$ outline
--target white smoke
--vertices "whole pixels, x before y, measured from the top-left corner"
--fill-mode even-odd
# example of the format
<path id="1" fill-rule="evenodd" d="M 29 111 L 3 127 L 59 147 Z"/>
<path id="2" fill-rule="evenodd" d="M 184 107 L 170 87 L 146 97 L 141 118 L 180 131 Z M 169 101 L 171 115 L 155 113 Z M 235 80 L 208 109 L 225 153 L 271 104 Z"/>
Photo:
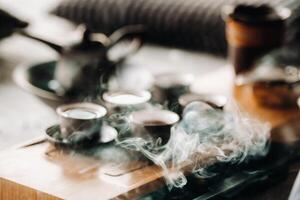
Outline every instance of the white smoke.
<path id="1" fill-rule="evenodd" d="M 183 118 L 180 123 L 172 127 L 170 141 L 164 145 L 160 145 L 160 140 L 154 141 L 147 141 L 138 137 L 127 138 L 118 140 L 118 144 L 123 147 L 139 151 L 158 166 L 162 167 L 167 184 L 171 187 L 183 187 L 187 182 L 185 175 L 187 173 L 193 173 L 199 176 L 205 177 L 213 175 L 206 172 L 205 168 L 218 162 L 240 163 L 253 157 L 263 156 L 268 152 L 269 126 L 247 116 L 243 113 L 239 111 L 237 107 L 230 111 L 224 111 L 216 110 L 207 104 L 202 102 L 192 102 L 183 110 Z"/>

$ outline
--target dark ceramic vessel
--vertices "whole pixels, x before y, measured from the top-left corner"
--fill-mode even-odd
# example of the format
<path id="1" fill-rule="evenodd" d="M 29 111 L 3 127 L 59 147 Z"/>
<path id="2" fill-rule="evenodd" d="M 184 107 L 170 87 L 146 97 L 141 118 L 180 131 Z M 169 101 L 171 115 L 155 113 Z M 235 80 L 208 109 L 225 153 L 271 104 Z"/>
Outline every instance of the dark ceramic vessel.
<path id="1" fill-rule="evenodd" d="M 160 138 L 161 140 L 161 144 L 166 144 L 168 141 L 170 137 L 171 131 L 171 127 L 176 124 L 179 120 L 179 116 L 175 113 L 167 110 L 140 110 L 142 111 L 137 111 L 132 113 L 129 118 L 132 129 L 133 135 L 136 137 L 141 137 L 147 140 L 151 140 L 154 141 Z"/>

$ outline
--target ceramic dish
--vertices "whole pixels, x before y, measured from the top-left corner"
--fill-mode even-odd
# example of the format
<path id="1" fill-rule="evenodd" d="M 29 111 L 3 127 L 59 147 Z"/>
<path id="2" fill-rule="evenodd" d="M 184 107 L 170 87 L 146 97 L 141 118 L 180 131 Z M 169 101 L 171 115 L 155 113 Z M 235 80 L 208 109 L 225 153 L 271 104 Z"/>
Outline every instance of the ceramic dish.
<path id="1" fill-rule="evenodd" d="M 22 88 L 38 97 L 46 104 L 55 109 L 60 105 L 68 103 L 77 102 L 81 99 L 73 99 L 71 100 L 65 97 L 57 95 L 55 91 L 60 87 L 59 83 L 54 79 L 57 61 L 50 61 L 46 62 L 34 64 L 27 64 L 19 66 L 14 72 L 14 79 L 17 84 Z M 97 103 L 99 102 L 94 102 Z"/>
<path id="2" fill-rule="evenodd" d="M 98 135 L 94 135 L 92 139 L 87 137 L 83 138 L 78 138 L 74 137 L 70 139 L 64 139 L 61 134 L 59 125 L 53 125 L 46 130 L 46 139 L 50 142 L 56 145 L 66 146 L 73 147 L 82 147 L 95 145 L 100 144 L 104 144 L 109 143 L 114 141 L 118 134 L 116 130 L 112 127 L 107 125 L 103 125 L 101 131 Z"/>
<path id="3" fill-rule="evenodd" d="M 46 62 L 37 64 L 27 64 L 19 66 L 14 72 L 14 79 L 17 84 L 22 88 L 31 93 L 37 96 L 44 102 L 51 107 L 56 108 L 57 106 L 68 102 L 68 100 L 55 94 L 55 87 L 58 87 L 57 83 L 54 79 L 54 74 L 56 67 L 56 61 L 50 61 Z"/>

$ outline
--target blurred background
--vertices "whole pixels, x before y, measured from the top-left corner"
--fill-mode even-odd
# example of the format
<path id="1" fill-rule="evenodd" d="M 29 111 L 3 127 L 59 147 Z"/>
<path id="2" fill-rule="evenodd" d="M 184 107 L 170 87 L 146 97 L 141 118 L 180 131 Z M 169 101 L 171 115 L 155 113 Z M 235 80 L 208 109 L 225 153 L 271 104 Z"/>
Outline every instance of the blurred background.
<path id="1" fill-rule="evenodd" d="M 43 44 L 16 34 L 12 34 L 11 36 L 1 40 L 0 45 L 0 138 L 0 149 L 4 149 L 13 145 L 40 135 L 48 126 L 54 124 L 57 120 L 54 110 L 43 103 L 35 96 L 25 91 L 16 85 L 12 78 L 14 68 L 20 65 L 28 63 L 37 63 L 57 59 L 57 53 Z M 80 33 L 76 32 L 76 26 L 69 21 L 49 13 L 62 1 L 58 0 L 30 0 L 24 1 L 20 0 L 8 1 L 0 1 L 0 8 L 21 19 L 30 23 L 27 30 L 34 35 L 59 44 L 68 44 L 80 38 Z M 151 71 L 155 74 L 171 71 L 186 71 L 200 75 L 223 66 L 226 64 L 225 58 L 213 56 L 209 54 L 189 51 L 176 48 L 162 47 L 155 45 L 146 44 L 138 53 L 131 58 L 131 62 L 140 67 Z"/>
<path id="2" fill-rule="evenodd" d="M 177 116 L 173 123 L 155 120 L 161 114 L 147 114 L 137 115 L 137 121 L 142 119 L 144 128 L 156 124 L 168 126 L 167 137 L 177 132 L 179 137 L 175 140 L 174 147 L 182 146 L 184 163 L 187 150 L 194 158 L 194 149 L 206 152 L 197 146 L 199 141 L 208 146 L 204 138 L 213 138 L 212 149 L 228 140 L 236 145 L 237 157 L 232 157 L 232 164 L 249 164 L 247 159 L 262 162 L 244 178 L 243 169 L 241 174 L 235 172 L 235 168 L 229 167 L 233 174 L 246 180 L 244 183 L 238 179 L 229 184 L 231 177 L 220 182 L 225 191 L 234 188 L 239 190 L 239 184 L 247 185 L 247 177 L 253 176 L 254 182 L 262 177 L 260 167 L 265 168 L 266 177 L 273 178 L 273 172 L 279 175 L 285 174 L 286 168 L 277 173 L 276 169 L 300 156 L 293 151 L 285 158 L 283 148 L 276 149 L 277 142 L 289 146 L 290 138 L 294 139 L 293 148 L 299 149 L 297 125 L 288 121 L 299 114 L 300 94 L 300 1 L 296 0 L 109 0 L 0 0 L 0 150 L 4 150 L 35 138 L 42 137 L 42 142 L 48 140 L 57 144 L 69 146 L 80 142 L 68 137 L 90 132 L 74 129 L 76 123 L 72 124 L 69 134 L 63 118 L 82 119 L 87 116 L 68 116 L 69 111 L 82 111 L 99 116 L 86 107 L 76 104 L 56 114 L 55 109 L 60 105 L 77 101 L 82 102 L 93 102 L 106 106 L 108 112 L 105 123 L 114 128 L 114 137 L 106 144 L 121 138 L 123 132 L 144 135 L 141 131 L 129 131 L 127 124 L 135 124 L 132 111 L 151 108 L 167 109 Z M 292 178 L 283 192 L 270 184 L 273 189 L 272 195 L 286 197 L 299 167 L 291 170 Z M 96 140 L 85 135 L 86 142 L 102 142 L 99 138 L 102 134 L 102 118 L 97 120 Z M 248 113 L 269 124 L 262 124 L 255 120 L 249 122 L 248 116 L 240 113 L 239 106 Z M 216 152 L 215 157 L 226 164 L 226 151 L 230 152 L 225 144 L 225 153 Z M 170 126 L 178 123 L 187 129 L 186 142 L 182 138 L 180 126 L 174 126 L 171 133 Z M 256 141 L 259 145 L 252 155 L 247 146 L 255 145 Z M 224 137 L 220 136 L 220 141 L 214 139 L 214 133 L 221 133 L 224 128 Z M 196 148 L 189 151 L 192 133 Z M 117 96 L 126 96 L 118 102 L 110 100 Z M 273 128 L 284 122 L 288 128 Z M 141 102 L 132 100 L 131 97 L 142 98 Z M 201 178 L 201 172 L 196 171 L 195 175 Z M 227 130 L 228 125 L 232 125 L 233 129 Z M 62 119 L 58 125 L 58 114 Z M 152 148 L 161 143 L 160 139 Z M 106 155 L 105 160 L 114 156 Z M 153 115 L 152 121 L 146 118 Z M 237 143 L 231 137 L 238 139 Z M 131 103 L 124 103 L 124 99 Z"/>

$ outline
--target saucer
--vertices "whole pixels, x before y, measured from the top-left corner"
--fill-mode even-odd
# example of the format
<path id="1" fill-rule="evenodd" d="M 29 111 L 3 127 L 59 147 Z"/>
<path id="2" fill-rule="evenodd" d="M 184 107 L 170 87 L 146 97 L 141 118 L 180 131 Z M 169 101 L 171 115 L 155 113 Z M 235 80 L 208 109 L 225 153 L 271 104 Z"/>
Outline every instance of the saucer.
<path id="1" fill-rule="evenodd" d="M 100 144 L 104 144 L 108 143 L 113 142 L 118 135 L 118 133 L 116 129 L 112 127 L 107 125 L 103 125 L 100 133 L 96 134 L 92 137 L 93 138 L 80 135 L 80 131 L 77 135 L 75 132 L 74 136 L 69 139 L 63 138 L 61 134 L 59 125 L 53 125 L 46 130 L 46 139 L 50 142 L 57 145 L 75 147 L 85 147 Z"/>

